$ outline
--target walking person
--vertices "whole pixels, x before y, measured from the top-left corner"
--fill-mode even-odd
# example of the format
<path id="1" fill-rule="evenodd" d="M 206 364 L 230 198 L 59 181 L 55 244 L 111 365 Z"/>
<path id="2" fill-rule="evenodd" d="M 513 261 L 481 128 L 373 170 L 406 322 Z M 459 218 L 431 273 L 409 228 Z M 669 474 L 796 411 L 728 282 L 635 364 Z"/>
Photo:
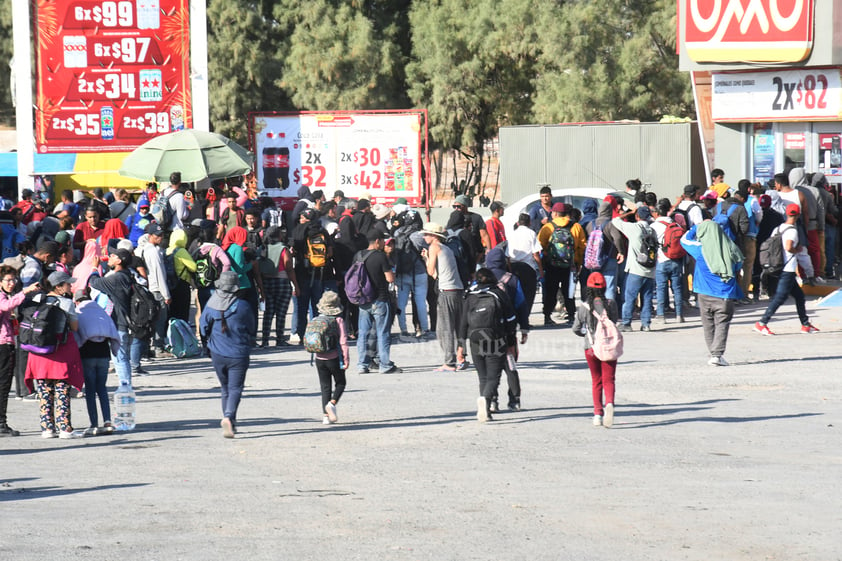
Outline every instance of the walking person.
<path id="1" fill-rule="evenodd" d="M 732 241 L 718 224 L 712 220 L 705 220 L 700 224 L 691 228 L 681 239 L 681 245 L 695 261 L 693 276 L 693 287 L 696 294 L 706 344 L 710 357 L 707 363 L 712 366 L 728 366 L 728 362 L 723 357 L 736 301 L 743 297 L 738 281 L 738 274 L 742 266 L 743 256 L 736 244 Z"/>
<path id="2" fill-rule="evenodd" d="M 20 291 L 14 292 L 19 281 L 16 271 L 12 266 L 0 266 L 0 437 L 8 437 L 19 436 L 19 432 L 8 425 L 7 418 L 8 399 L 15 370 L 15 333 L 12 319 L 16 308 L 23 303 L 28 294 L 41 290 L 40 284 L 33 284 Z"/>
<path id="3" fill-rule="evenodd" d="M 331 291 L 325 291 L 318 304 L 317 309 L 320 314 L 328 318 L 329 324 L 326 330 L 335 336 L 336 345 L 324 352 L 315 353 L 315 362 L 320 384 L 323 419 L 323 424 L 328 425 L 338 422 L 337 405 L 346 387 L 346 370 L 349 363 L 349 351 L 347 333 L 342 315 L 343 310 L 338 293 Z"/>
<path id="4" fill-rule="evenodd" d="M 477 421 L 482 422 L 493 420 L 491 416 L 491 407 L 495 397 L 507 355 L 516 356 L 516 321 L 514 309 L 506 292 L 497 286 L 498 280 L 488 268 L 481 268 L 475 273 L 476 283 L 469 290 L 463 302 L 463 308 L 459 331 L 459 338 L 469 342 L 471 356 L 477 370 L 480 395 L 477 399 Z"/>
<path id="5" fill-rule="evenodd" d="M 530 216 L 523 212 L 519 217 L 514 229 L 509 235 L 506 244 L 506 256 L 509 262 L 511 271 L 519 279 L 524 295 L 527 321 L 526 327 L 521 329 L 521 344 L 525 344 L 531 327 L 528 318 L 533 306 L 537 290 L 538 280 L 544 276 L 544 271 L 540 255 L 542 248 L 537 239 L 537 235 L 530 227 Z"/>
<path id="6" fill-rule="evenodd" d="M 49 275 L 44 287 L 48 292 L 44 294 L 38 294 L 33 297 L 34 306 L 54 300 L 65 314 L 65 330 L 55 350 L 48 354 L 29 353 L 25 374 L 27 386 L 37 391 L 40 404 L 40 424 L 43 438 L 78 438 L 84 435 L 80 432 L 75 432 L 71 422 L 70 391 L 71 385 L 81 392 L 84 382 L 84 376 L 79 351 L 74 334 L 78 327 L 77 317 L 73 301 L 70 297 L 71 284 L 76 280 L 65 273 L 56 271 Z"/>
<path id="7" fill-rule="evenodd" d="M 566 325 L 572 325 L 575 309 L 575 300 L 570 296 L 571 272 L 577 274 L 583 262 L 586 239 L 584 231 L 581 226 L 570 219 L 568 207 L 563 203 L 555 203 L 552 207 L 552 220 L 544 225 L 540 230 L 537 237 L 544 251 L 543 313 L 545 326 L 556 325 L 550 317 L 558 301 L 558 292 L 561 287 L 566 315 Z"/>
<path id="8" fill-rule="evenodd" d="M 804 248 L 807 240 L 802 240 L 796 225 L 800 215 L 800 207 L 794 203 L 790 203 L 786 208 L 786 222 L 774 231 L 773 236 L 780 233 L 784 251 L 783 255 L 784 265 L 777 284 L 777 288 L 768 306 L 760 320 L 755 323 L 754 330 L 764 335 L 775 335 L 768 327 L 769 321 L 781 305 L 791 296 L 795 299 L 796 309 L 802 326 L 801 333 L 809 334 L 820 331 L 810 323 L 806 310 L 804 294 L 796 279 L 798 265 L 796 257 Z"/>
<path id="9" fill-rule="evenodd" d="M 293 265 L 293 261 L 290 249 L 282 238 L 282 229 L 271 225 L 265 232 L 266 256 L 261 262 L 261 274 L 264 289 L 266 306 L 263 316 L 262 325 L 262 338 L 261 347 L 268 347 L 272 332 L 272 323 L 275 322 L 275 339 L 277 347 L 288 346 L 284 337 L 286 316 L 292 296 L 299 294 L 297 279 Z"/>
<path id="10" fill-rule="evenodd" d="M 254 344 L 256 336 L 256 313 L 245 299 L 237 298 L 240 287 L 240 278 L 235 271 L 225 271 L 215 283 L 216 290 L 208 301 L 200 317 L 200 331 L 208 342 L 213 365 L 220 383 L 223 417 L 220 423 L 224 438 L 234 438 L 236 431 L 237 415 L 250 359 L 250 351 Z"/>
<path id="11" fill-rule="evenodd" d="M 573 333 L 584 338 L 585 357 L 592 377 L 592 395 L 594 410 L 593 425 L 609 428 L 613 425 L 614 416 L 616 360 L 602 360 L 595 355 L 593 347 L 595 333 L 597 329 L 598 317 L 605 313 L 608 320 L 615 324 L 619 321 L 618 307 L 615 300 L 607 298 L 605 292 L 607 283 L 603 275 L 596 271 L 589 275 L 587 282 L 586 300 L 578 308 L 573 327 Z"/>

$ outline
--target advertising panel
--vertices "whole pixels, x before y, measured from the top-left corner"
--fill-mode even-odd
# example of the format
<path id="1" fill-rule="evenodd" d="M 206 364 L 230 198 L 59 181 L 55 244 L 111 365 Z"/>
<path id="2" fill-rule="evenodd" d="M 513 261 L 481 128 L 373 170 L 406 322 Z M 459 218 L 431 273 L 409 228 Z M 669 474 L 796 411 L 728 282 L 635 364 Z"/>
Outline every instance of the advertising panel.
<path id="1" fill-rule="evenodd" d="M 838 120 L 842 114 L 842 81 L 839 68 L 813 68 L 809 69 L 784 69 L 761 72 L 733 73 L 713 73 L 713 86 L 712 111 L 714 121 L 736 121 L 743 122 L 766 121 L 793 121 Z"/>
<path id="2" fill-rule="evenodd" d="M 155 136 L 192 126 L 191 98 L 189 87 L 189 0 L 79 0 L 61 1 L 39 0 L 36 13 L 37 51 L 36 149 L 40 153 L 107 151 L 129 151 Z"/>
<path id="3" fill-rule="evenodd" d="M 411 204 L 419 204 L 421 197 L 421 114 L 408 112 L 404 113 L 304 113 L 288 115 L 258 114 L 253 116 L 253 147 L 257 162 L 257 183 L 273 198 L 298 198 L 298 189 L 304 185 L 312 190 L 323 190 L 328 197 L 339 188 L 347 197 L 357 197 L 364 192 L 369 192 L 372 202 L 387 202 L 403 196 Z"/>
<path id="4" fill-rule="evenodd" d="M 750 62 L 789 63 L 802 61 L 808 57 L 813 47 L 814 19 L 814 0 L 679 0 L 679 6 L 685 23 L 682 36 L 689 57 L 696 62 Z"/>

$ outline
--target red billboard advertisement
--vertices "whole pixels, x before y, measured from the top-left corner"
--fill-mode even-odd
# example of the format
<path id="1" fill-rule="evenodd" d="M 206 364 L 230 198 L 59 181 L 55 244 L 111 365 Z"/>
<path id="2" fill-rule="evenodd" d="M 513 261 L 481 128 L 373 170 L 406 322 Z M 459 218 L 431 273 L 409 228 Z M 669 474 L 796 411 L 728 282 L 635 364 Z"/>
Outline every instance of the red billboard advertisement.
<path id="1" fill-rule="evenodd" d="M 192 117 L 189 72 L 189 0 L 39 0 L 36 14 L 37 56 L 36 144 L 38 153 L 110 151 L 118 152 L 131 150 L 153 137 L 192 126 Z"/>
<path id="2" fill-rule="evenodd" d="M 684 28 L 682 36 L 689 57 L 696 62 L 764 62 L 781 63 L 801 61 L 808 57 L 812 49 L 814 26 L 814 0 L 679 0 L 679 8 L 683 13 Z"/>

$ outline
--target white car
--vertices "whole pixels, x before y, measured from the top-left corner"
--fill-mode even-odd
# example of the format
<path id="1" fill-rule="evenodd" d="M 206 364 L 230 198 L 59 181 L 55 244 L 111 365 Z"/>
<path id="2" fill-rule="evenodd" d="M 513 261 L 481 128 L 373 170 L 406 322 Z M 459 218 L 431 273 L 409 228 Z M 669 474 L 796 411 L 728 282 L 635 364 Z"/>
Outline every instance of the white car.
<path id="1" fill-rule="evenodd" d="M 632 208 L 634 197 L 628 193 L 607 188 L 563 188 L 552 190 L 552 205 L 559 202 L 569 204 L 580 210 L 588 199 L 596 200 L 598 206 L 608 194 L 625 199 L 625 206 Z M 501 219 L 508 233 L 512 231 L 521 213 L 528 213 L 540 203 L 540 195 L 536 192 L 506 206 L 504 215 Z"/>

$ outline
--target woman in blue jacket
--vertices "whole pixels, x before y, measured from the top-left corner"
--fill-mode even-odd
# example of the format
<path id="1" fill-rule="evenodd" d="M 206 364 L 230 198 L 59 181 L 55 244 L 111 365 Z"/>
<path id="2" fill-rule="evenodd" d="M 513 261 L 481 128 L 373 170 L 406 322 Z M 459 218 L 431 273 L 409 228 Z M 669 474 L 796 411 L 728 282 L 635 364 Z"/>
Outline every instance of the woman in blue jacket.
<path id="1" fill-rule="evenodd" d="M 223 417 L 221 424 L 224 438 L 233 438 L 236 431 L 236 416 L 243 389 L 250 358 L 249 353 L 254 344 L 256 335 L 255 312 L 247 301 L 238 298 L 239 280 L 237 273 L 233 271 L 222 272 L 215 284 L 216 290 L 208 301 L 200 319 L 200 329 L 202 336 L 207 339 L 213 365 L 221 385 Z"/>

